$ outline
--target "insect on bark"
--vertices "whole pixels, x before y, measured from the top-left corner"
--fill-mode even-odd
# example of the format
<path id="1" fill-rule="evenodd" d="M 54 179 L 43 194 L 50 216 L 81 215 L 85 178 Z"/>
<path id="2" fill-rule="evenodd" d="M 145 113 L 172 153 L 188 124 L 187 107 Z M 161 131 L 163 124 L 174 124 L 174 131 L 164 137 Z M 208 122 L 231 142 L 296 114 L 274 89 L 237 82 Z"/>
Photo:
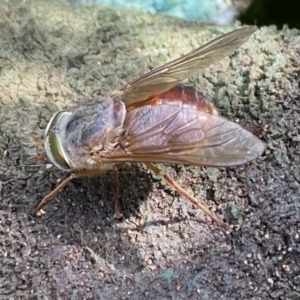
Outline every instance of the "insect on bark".
<path id="1" fill-rule="evenodd" d="M 251 133 L 237 124 L 219 116 L 217 111 L 207 99 L 193 88 L 181 85 L 181 81 L 197 73 L 202 69 L 230 54 L 245 42 L 256 31 L 257 27 L 244 27 L 223 35 L 179 58 L 159 67 L 122 87 L 119 91 L 114 92 L 105 97 L 99 96 L 72 112 L 62 111 L 55 114 L 49 122 L 45 131 L 44 140 L 45 151 L 49 160 L 60 169 L 72 173 L 59 186 L 45 197 L 33 212 L 36 217 L 43 214 L 42 206 L 70 181 L 74 178 L 99 175 L 108 170 L 113 169 L 117 172 L 118 165 L 128 162 L 138 162 L 143 163 L 154 172 L 161 175 L 173 188 L 188 199 L 195 205 L 200 208 L 215 222 L 226 230 L 230 230 L 230 226 L 222 221 L 160 169 L 153 163 L 172 163 L 219 167 L 234 166 L 246 163 L 261 155 L 265 147 L 263 143 Z M 116 203 L 116 215 L 120 214 Z"/>

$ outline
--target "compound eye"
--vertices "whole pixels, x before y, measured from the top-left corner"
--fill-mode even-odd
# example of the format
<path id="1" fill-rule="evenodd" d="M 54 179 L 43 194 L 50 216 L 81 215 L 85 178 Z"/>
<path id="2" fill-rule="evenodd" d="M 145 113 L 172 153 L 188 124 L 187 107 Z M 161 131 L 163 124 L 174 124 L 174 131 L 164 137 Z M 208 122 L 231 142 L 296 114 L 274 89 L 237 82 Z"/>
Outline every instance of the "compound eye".
<path id="1" fill-rule="evenodd" d="M 62 123 L 65 123 L 66 119 L 72 114 L 68 112 L 61 111 L 53 115 L 46 128 L 44 136 L 44 140 L 45 150 L 48 158 L 50 162 L 60 169 L 66 171 L 70 171 L 71 169 L 68 163 L 68 157 L 63 147 L 61 140 L 61 129 Z"/>
<path id="2" fill-rule="evenodd" d="M 70 113 L 64 111 L 60 111 L 56 113 L 55 113 L 52 117 L 48 123 L 46 128 L 45 131 L 44 137 L 45 139 L 48 135 L 50 130 L 52 131 L 56 131 L 62 118 L 67 114 L 68 115 L 70 115 Z"/>
<path id="3" fill-rule="evenodd" d="M 71 170 L 69 165 L 67 162 L 67 157 L 60 141 L 59 135 L 56 133 L 51 133 L 46 137 L 45 142 L 45 148 L 47 156 L 50 162 L 60 169 L 65 171 L 69 171 Z"/>

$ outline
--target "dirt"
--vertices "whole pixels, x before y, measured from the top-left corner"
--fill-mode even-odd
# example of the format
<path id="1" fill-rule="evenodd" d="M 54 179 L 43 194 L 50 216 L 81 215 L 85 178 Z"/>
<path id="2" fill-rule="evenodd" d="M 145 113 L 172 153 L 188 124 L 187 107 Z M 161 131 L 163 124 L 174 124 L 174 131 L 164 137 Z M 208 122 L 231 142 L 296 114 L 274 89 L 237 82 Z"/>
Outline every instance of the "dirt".
<path id="1" fill-rule="evenodd" d="M 104 95 L 149 70 L 185 53 L 219 35 L 241 26 L 218 27 L 158 16 L 95 6 L 70 5 L 60 1 L 1 1 L 0 12 L 0 237 L 0 299 L 294 299 L 300 299 L 300 142 L 299 78 L 300 74 L 300 32 L 284 27 L 279 31 L 273 26 L 260 28 L 241 49 L 188 81 L 211 99 L 222 115 L 250 129 L 265 142 L 267 147 L 262 157 L 244 166 L 233 168 L 203 168 L 179 165 L 162 165 L 165 171 L 224 220 L 240 228 L 229 235 L 210 222 L 206 216 L 165 184 L 161 179 L 139 165 L 129 166 L 120 171 L 121 201 L 124 219 L 115 221 L 113 198 L 115 189 L 113 175 L 109 172 L 98 178 L 75 179 L 45 207 L 46 215 L 36 219 L 30 214 L 39 201 L 67 175 L 45 161 L 31 162 L 44 151 L 37 141 L 42 139 L 45 128 L 53 113 L 59 110 L 71 110 L 92 98 L 92 92 L 98 89 Z"/>

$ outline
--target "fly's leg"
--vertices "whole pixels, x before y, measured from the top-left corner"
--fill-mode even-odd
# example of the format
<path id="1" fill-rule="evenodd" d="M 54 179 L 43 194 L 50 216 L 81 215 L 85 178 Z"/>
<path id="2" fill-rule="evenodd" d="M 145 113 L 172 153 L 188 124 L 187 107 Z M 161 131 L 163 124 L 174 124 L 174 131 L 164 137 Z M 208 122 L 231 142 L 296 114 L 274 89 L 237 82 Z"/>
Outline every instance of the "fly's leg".
<path id="1" fill-rule="evenodd" d="M 44 215 L 45 213 L 42 209 L 43 206 L 50 200 L 55 196 L 56 196 L 61 189 L 62 189 L 73 179 L 81 177 L 94 176 L 95 176 L 100 174 L 104 172 L 100 170 L 87 170 L 89 171 L 84 171 L 73 173 L 59 184 L 56 188 L 43 198 L 33 212 L 32 215 L 38 217 Z"/>
<path id="2" fill-rule="evenodd" d="M 76 178 L 72 176 L 74 175 L 73 173 L 63 181 L 52 191 L 43 198 L 38 205 L 34 210 L 32 213 L 33 216 L 38 217 L 39 217 L 45 214 L 44 210 L 42 210 L 42 207 L 55 196 L 56 196 L 59 191 L 65 187 L 68 183 L 70 181 L 74 178 Z"/>
<path id="3" fill-rule="evenodd" d="M 232 231 L 232 229 L 230 225 L 222 221 L 214 214 L 204 205 L 197 200 L 196 198 L 191 195 L 183 188 L 179 185 L 170 177 L 162 170 L 152 163 L 146 162 L 143 163 L 151 170 L 155 173 L 163 177 L 168 183 L 171 186 L 179 193 L 185 197 L 204 212 L 206 214 L 219 226 L 227 231 Z"/>
<path id="4" fill-rule="evenodd" d="M 123 213 L 121 212 L 121 208 L 119 199 L 120 191 L 119 173 L 119 169 L 125 167 L 126 165 L 126 163 L 125 162 L 121 162 L 114 166 L 114 179 L 116 191 L 115 190 L 114 201 L 115 210 L 114 214 L 114 218 L 119 219 L 120 219 L 123 217 Z"/>
<path id="5" fill-rule="evenodd" d="M 115 210 L 114 214 L 114 218 L 119 219 L 121 219 L 123 216 L 123 214 L 121 213 L 119 197 L 120 188 L 119 175 L 118 166 L 114 167 L 114 177 L 116 192 L 115 190 L 114 200 Z"/>

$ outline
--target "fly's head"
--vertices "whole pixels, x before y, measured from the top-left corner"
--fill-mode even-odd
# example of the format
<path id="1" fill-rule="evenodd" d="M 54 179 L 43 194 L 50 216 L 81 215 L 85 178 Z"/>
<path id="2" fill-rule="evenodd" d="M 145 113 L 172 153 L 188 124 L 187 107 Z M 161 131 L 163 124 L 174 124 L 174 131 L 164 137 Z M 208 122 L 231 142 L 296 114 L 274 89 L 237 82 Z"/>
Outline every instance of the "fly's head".
<path id="1" fill-rule="evenodd" d="M 67 122 L 72 114 L 69 112 L 61 111 L 54 114 L 51 119 L 47 125 L 44 136 L 44 141 L 45 149 L 48 160 L 61 170 L 67 171 L 71 170 L 68 160 L 69 160 L 68 156 L 63 146 L 61 137 L 62 130 L 65 126 Z"/>
<path id="2" fill-rule="evenodd" d="M 102 155 L 108 152 L 112 152 L 118 145 L 118 139 L 123 135 L 124 131 L 122 126 L 125 118 L 126 112 L 125 104 L 121 101 L 116 101 L 110 98 L 102 98 L 91 101 L 80 107 L 72 113 L 64 111 L 57 112 L 50 120 L 46 128 L 44 137 L 45 151 L 50 162 L 60 169 L 66 171 L 77 171 L 97 168 Z"/>

